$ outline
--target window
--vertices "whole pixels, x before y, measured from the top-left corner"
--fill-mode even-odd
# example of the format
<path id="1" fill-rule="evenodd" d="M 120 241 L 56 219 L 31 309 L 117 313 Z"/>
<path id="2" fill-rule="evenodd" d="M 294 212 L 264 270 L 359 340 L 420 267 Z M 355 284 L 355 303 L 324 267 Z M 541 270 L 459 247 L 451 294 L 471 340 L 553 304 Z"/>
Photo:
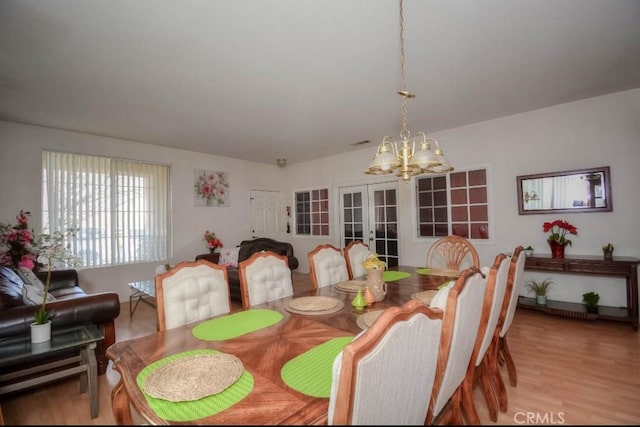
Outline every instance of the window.
<path id="1" fill-rule="evenodd" d="M 325 236 L 329 236 L 329 206 L 328 189 L 318 189 L 316 190 L 295 192 L 295 204 L 296 234 L 300 235 Z"/>
<path id="2" fill-rule="evenodd" d="M 448 175 L 444 175 L 416 178 L 416 185 L 418 229 L 418 237 L 439 237 L 449 235 L 456 235 L 471 239 L 489 239 L 489 229 L 487 173 L 486 168 L 480 168 L 453 172 Z"/>
<path id="3" fill-rule="evenodd" d="M 70 241 L 72 252 L 81 257 L 84 267 L 91 267 L 138 262 L 160 261 L 170 258 L 171 244 L 170 234 L 169 183 L 170 170 L 169 166 L 103 157 L 46 151 L 43 154 L 43 196 L 42 205 L 43 231 L 47 233 L 79 227 L 77 235 Z"/>

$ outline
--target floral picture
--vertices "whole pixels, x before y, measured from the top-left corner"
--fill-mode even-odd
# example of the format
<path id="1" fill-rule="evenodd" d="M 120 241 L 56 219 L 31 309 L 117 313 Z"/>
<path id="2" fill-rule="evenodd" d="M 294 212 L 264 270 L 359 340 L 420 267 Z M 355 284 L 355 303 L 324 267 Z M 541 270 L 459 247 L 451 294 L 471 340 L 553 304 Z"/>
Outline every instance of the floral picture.
<path id="1" fill-rule="evenodd" d="M 225 172 L 210 171 L 196 168 L 194 176 L 195 206 L 206 206 L 210 207 L 223 206 L 229 206 L 229 187 L 228 174 Z"/>

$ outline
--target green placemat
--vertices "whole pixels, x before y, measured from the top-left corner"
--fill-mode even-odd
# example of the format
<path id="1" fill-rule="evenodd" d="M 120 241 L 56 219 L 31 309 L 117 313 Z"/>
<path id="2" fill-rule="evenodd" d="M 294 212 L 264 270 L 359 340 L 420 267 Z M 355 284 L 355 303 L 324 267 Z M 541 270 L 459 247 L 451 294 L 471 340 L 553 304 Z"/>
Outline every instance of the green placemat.
<path id="1" fill-rule="evenodd" d="M 411 273 L 399 271 L 384 271 L 382 277 L 385 282 L 398 280 L 412 276 L 411 275 Z"/>
<path id="2" fill-rule="evenodd" d="M 193 350 L 166 357 L 155 362 L 145 367 L 136 378 L 138 386 L 144 395 L 149 405 L 158 417 L 170 421 L 190 421 L 210 416 L 225 410 L 244 399 L 251 391 L 254 385 L 254 377 L 245 370 L 236 383 L 219 393 L 195 401 L 177 402 L 172 402 L 152 397 L 146 393 L 143 387 L 145 378 L 154 370 L 174 360 L 184 357 L 201 354 L 220 353 L 214 350 Z"/>
<path id="3" fill-rule="evenodd" d="M 429 269 L 425 268 L 420 268 L 416 270 L 417 275 L 418 274 L 425 275 L 429 275 Z"/>
<path id="4" fill-rule="evenodd" d="M 278 311 L 266 309 L 250 309 L 247 310 L 205 321 L 197 325 L 192 329 L 192 333 L 196 338 L 209 341 L 231 339 L 272 325 L 279 322 L 284 316 Z"/>
<path id="5" fill-rule="evenodd" d="M 289 361 L 284 365 L 281 371 L 281 378 L 288 386 L 306 395 L 317 397 L 326 398 L 330 397 L 332 378 L 332 369 L 335 358 L 342 350 L 345 346 L 353 340 L 353 337 L 338 337 L 330 340 L 313 348 Z"/>

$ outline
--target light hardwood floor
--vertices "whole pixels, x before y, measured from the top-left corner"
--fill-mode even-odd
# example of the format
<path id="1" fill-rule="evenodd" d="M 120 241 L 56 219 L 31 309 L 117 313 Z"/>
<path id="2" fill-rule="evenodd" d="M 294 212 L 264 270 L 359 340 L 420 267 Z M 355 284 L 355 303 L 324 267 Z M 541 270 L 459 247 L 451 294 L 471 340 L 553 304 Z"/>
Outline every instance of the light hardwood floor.
<path id="1" fill-rule="evenodd" d="M 640 425 L 640 332 L 634 332 L 628 324 L 612 322 L 562 318 L 519 308 L 507 338 L 518 371 L 518 385 L 514 388 L 507 385 L 509 404 L 507 413 L 499 413 L 497 425 L 547 424 L 598 425 L 604 424 Z M 77 378 L 66 379 L 52 384 L 2 397 L 1 405 L 5 423 L 15 425 L 99 425 L 114 424 L 110 401 L 110 392 L 120 375 L 109 367 L 107 373 L 99 378 L 99 418 L 90 419 L 88 395 L 79 393 L 79 383 Z M 116 324 L 116 336 L 119 341 L 155 332 L 155 310 L 141 303 L 130 320 L 128 303 L 123 303 Z M 497 424 L 490 421 L 481 392 L 476 388 L 474 397 L 482 424 Z M 304 288 L 308 282 L 306 276 L 298 274 L 294 283 L 296 289 Z M 506 368 L 502 368 L 503 377 L 508 385 Z"/>

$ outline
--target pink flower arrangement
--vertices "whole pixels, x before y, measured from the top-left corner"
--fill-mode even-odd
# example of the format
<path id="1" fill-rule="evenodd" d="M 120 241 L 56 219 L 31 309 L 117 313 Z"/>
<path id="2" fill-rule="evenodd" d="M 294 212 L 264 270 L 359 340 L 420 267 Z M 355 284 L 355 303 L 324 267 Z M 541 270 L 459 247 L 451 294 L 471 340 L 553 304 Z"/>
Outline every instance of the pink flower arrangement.
<path id="1" fill-rule="evenodd" d="M 204 239 L 207 243 L 208 249 L 213 250 L 217 248 L 222 248 L 223 244 L 221 240 L 220 240 L 216 237 L 215 233 L 211 232 L 207 229 L 204 234 Z"/>
<path id="2" fill-rule="evenodd" d="M 12 267 L 22 267 L 34 269 L 36 265 L 36 260 L 39 252 L 37 247 L 34 243 L 34 233 L 28 226 L 28 218 L 32 212 L 21 210 L 16 217 L 17 221 L 17 225 L 12 225 L 5 223 L 0 223 L 0 265 Z"/>

